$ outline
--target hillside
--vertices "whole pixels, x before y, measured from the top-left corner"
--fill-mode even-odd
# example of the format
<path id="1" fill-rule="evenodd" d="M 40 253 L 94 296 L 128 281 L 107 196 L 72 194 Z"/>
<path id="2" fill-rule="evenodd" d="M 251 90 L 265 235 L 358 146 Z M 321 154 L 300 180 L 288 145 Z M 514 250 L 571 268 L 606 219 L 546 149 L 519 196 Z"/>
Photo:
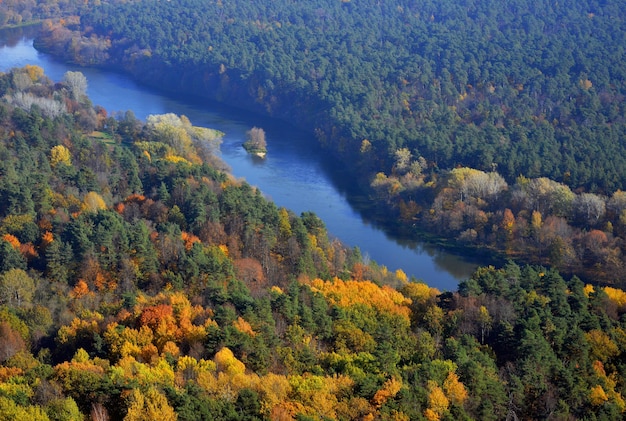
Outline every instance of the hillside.
<path id="1" fill-rule="evenodd" d="M 626 73 L 624 12 L 617 2 L 579 2 L 565 6 L 550 2 L 422 2 L 418 3 L 317 1 L 304 4 L 280 1 L 264 3 L 185 1 L 106 2 L 84 10 L 77 16 L 46 23 L 37 47 L 84 65 L 111 66 L 130 72 L 140 81 L 174 91 L 206 96 L 240 107 L 282 118 L 315 132 L 321 143 L 350 167 L 354 182 L 370 193 L 383 224 L 413 236 L 417 229 L 451 240 L 455 247 L 475 248 L 526 262 L 543 264 L 605 284 L 625 286 L 626 203 L 622 190 L 626 181 L 624 101 Z"/>
<path id="2" fill-rule="evenodd" d="M 365 265 L 356 252 L 328 240 L 322 221 L 310 212 L 297 216 L 265 200 L 258 191 L 223 172 L 214 154 L 221 133 L 193 126 L 186 117 L 167 114 L 138 121 L 131 112 L 112 117 L 86 97 L 84 75 L 70 71 L 55 85 L 35 65 L 0 73 L 0 419 L 46 420 L 146 420 L 375 419 L 414 420 L 591 418 L 619 419 L 626 409 L 624 374 L 626 293 L 615 288 L 586 285 L 575 277 L 565 281 L 556 271 L 535 267 L 481 268 L 454 293 L 443 293 L 372 263 Z M 385 285 L 391 282 L 401 283 L 398 290 Z"/>
<path id="3" fill-rule="evenodd" d="M 624 118 L 626 21 L 621 1 L 556 3 L 549 1 L 452 1 L 394 2 L 318 0 L 304 3 L 285 1 L 260 2 L 183 0 L 164 2 L 149 0 L 133 2 L 105 1 L 80 13 L 80 20 L 66 20 L 61 26 L 49 25 L 40 45 L 81 63 L 123 66 L 147 83 L 197 93 L 294 121 L 315 131 L 331 150 L 345 155 L 364 171 L 374 172 L 390 170 L 397 150 L 407 147 L 415 157 L 422 155 L 431 167 L 452 168 L 459 165 L 487 171 L 495 167 L 511 183 L 519 175 L 534 178 L 544 176 L 576 188 L 609 193 L 624 186 L 626 169 L 621 139 L 626 131 Z"/>

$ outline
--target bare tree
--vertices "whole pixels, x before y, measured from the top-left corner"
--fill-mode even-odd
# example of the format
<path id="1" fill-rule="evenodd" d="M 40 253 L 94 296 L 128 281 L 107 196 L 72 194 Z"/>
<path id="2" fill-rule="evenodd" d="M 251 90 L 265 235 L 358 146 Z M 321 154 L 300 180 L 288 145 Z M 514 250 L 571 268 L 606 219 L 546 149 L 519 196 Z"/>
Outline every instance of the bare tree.
<path id="1" fill-rule="evenodd" d="M 92 403 L 91 414 L 90 412 L 91 420 L 96 421 L 108 421 L 109 419 L 108 411 L 106 409 L 101 403 Z"/>
<path id="2" fill-rule="evenodd" d="M 243 146 L 249 151 L 255 153 L 262 153 L 266 152 L 266 139 L 264 130 L 262 128 L 254 127 L 246 132 L 246 141 Z"/>
<path id="3" fill-rule="evenodd" d="M 456 168 L 450 171 L 449 185 L 458 191 L 461 201 L 463 201 L 470 197 L 484 199 L 497 199 L 498 194 L 508 188 L 506 181 L 498 174 L 494 172 L 486 173 L 482 171 L 470 168 Z"/>
<path id="4" fill-rule="evenodd" d="M 569 215 L 570 211 L 575 195 L 568 186 L 549 179 L 544 177 L 529 180 L 524 183 L 518 183 L 519 190 L 514 195 L 516 201 L 520 202 L 525 209 L 530 210 L 537 210 L 543 215 L 553 214 L 558 216 L 565 217 Z"/>
<path id="5" fill-rule="evenodd" d="M 33 82 L 27 73 L 19 72 L 13 72 L 13 84 L 15 88 L 19 93 L 27 89 L 33 85 Z"/>
<path id="6" fill-rule="evenodd" d="M 574 213 L 574 217 L 578 220 L 584 223 L 592 226 L 598 223 L 605 214 L 606 208 L 606 203 L 604 198 L 592 193 L 583 193 L 577 196 L 576 196 L 573 202 Z"/>
<path id="7" fill-rule="evenodd" d="M 64 82 L 68 87 L 72 96 L 72 98 L 78 101 L 79 100 L 86 96 L 87 88 L 87 80 L 82 72 L 75 72 L 69 71 L 64 74 Z"/>
<path id="8" fill-rule="evenodd" d="M 30 93 L 16 92 L 13 96 L 8 95 L 4 97 L 6 101 L 26 111 L 30 111 L 32 106 L 35 105 L 40 109 L 42 114 L 47 117 L 52 118 L 56 117 L 66 111 L 66 108 L 64 104 L 51 98 L 36 97 Z"/>

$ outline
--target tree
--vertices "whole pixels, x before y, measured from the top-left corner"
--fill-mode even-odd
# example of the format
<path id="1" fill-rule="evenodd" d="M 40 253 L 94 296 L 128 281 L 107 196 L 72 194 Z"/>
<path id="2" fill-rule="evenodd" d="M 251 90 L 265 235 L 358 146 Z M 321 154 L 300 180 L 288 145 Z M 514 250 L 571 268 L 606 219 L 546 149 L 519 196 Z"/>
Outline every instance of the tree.
<path id="1" fill-rule="evenodd" d="M 412 154 L 408 148 L 402 148 L 395 151 L 395 169 L 401 174 L 405 172 L 409 169 L 410 163 L 412 158 Z"/>
<path id="2" fill-rule="evenodd" d="M 448 185 L 457 190 L 461 201 L 465 201 L 469 198 L 482 199 L 484 200 L 493 198 L 497 199 L 499 193 L 506 189 L 508 186 L 505 180 L 499 174 L 492 172 L 488 173 L 470 168 L 456 168 L 450 171 Z"/>
<path id="3" fill-rule="evenodd" d="M 572 203 L 574 201 L 575 195 L 568 186 L 543 177 L 530 180 L 522 178 L 518 179 L 517 188 L 521 190 L 516 192 L 516 200 L 522 203 L 525 208 L 531 211 L 535 210 L 545 215 L 553 214 L 558 216 L 565 217 L 569 215 Z"/>
<path id="4" fill-rule="evenodd" d="M 594 329 L 584 335 L 590 346 L 590 357 L 604 363 L 610 358 L 619 355 L 619 348 L 606 333 L 600 330 Z"/>
<path id="5" fill-rule="evenodd" d="M 425 417 L 430 420 L 440 420 L 442 416 L 448 412 L 449 405 L 449 401 L 444 392 L 433 380 L 429 380 L 428 383 L 428 408 L 425 412 Z"/>
<path id="6" fill-rule="evenodd" d="M 26 72 L 32 81 L 33 82 L 38 82 L 44 75 L 44 69 L 39 66 L 35 65 L 30 65 L 28 64 L 23 67 L 26 71 Z"/>
<path id="7" fill-rule="evenodd" d="M 543 220 L 541 212 L 534 210 L 531 215 L 531 234 L 534 238 L 538 238 L 540 232 L 543 224 Z"/>
<path id="8" fill-rule="evenodd" d="M 390 399 L 396 396 L 402 387 L 402 381 L 392 377 L 383 384 L 382 388 L 378 390 L 372 398 L 372 403 L 377 407 L 381 406 Z"/>
<path id="9" fill-rule="evenodd" d="M 515 226 L 515 217 L 510 209 L 506 208 L 504 211 L 501 226 L 504 231 L 505 231 L 506 235 L 507 242 L 513 238 L 513 233 Z"/>
<path id="10" fill-rule="evenodd" d="M 109 421 L 109 415 L 107 409 L 102 404 L 98 402 L 93 402 L 92 405 L 90 413 L 91 419 L 93 421 Z"/>
<path id="11" fill-rule="evenodd" d="M 50 419 L 40 406 L 23 406 L 16 404 L 13 400 L 3 396 L 0 396 L 0 421 L 13 421 L 18 420 L 41 421 L 47 421 Z"/>
<path id="12" fill-rule="evenodd" d="M 603 389 L 601 385 L 597 385 L 593 387 L 592 387 L 589 395 L 591 404 L 595 406 L 599 406 L 603 404 L 609 400 L 608 396 L 607 395 Z"/>
<path id="13" fill-rule="evenodd" d="M 176 160 L 176 156 L 182 157 L 192 163 L 200 164 L 201 160 L 197 155 L 194 145 L 194 139 L 206 139 L 208 135 L 197 128 L 193 127 L 188 119 L 184 116 L 180 117 L 172 113 L 158 115 L 149 115 L 146 123 L 146 127 L 154 137 L 157 142 L 161 142 L 170 147 L 170 150 L 166 152 L 165 158 Z"/>
<path id="14" fill-rule="evenodd" d="M 29 305 L 35 291 L 35 282 L 23 269 L 14 268 L 0 275 L 0 302 L 1 302 L 10 306 L 19 307 Z"/>
<path id="15" fill-rule="evenodd" d="M 84 416 L 80 412 L 76 403 L 73 398 L 69 397 L 63 399 L 54 399 L 46 405 L 46 411 L 51 421 L 84 421 Z"/>
<path id="16" fill-rule="evenodd" d="M 610 212 L 610 217 L 618 219 L 624 210 L 626 210 L 626 192 L 620 190 L 616 190 L 606 204 L 606 209 L 609 214 Z"/>
<path id="17" fill-rule="evenodd" d="M 468 393 L 463 383 L 460 382 L 457 374 L 451 371 L 448 375 L 443 384 L 443 389 L 446 395 L 453 404 L 462 405 L 464 401 L 468 398 Z"/>
<path id="18" fill-rule="evenodd" d="M 479 310 L 478 319 L 479 324 L 480 322 L 481 338 L 481 344 L 484 344 L 485 334 L 488 334 L 491 328 L 492 322 L 492 318 L 488 310 L 485 306 L 480 306 Z"/>
<path id="19" fill-rule="evenodd" d="M 20 251 L 13 246 L 10 242 L 4 239 L 0 238 L 0 272 L 5 272 L 15 268 L 20 269 L 26 269 L 27 265 L 26 261 Z"/>
<path id="20" fill-rule="evenodd" d="M 238 277 L 250 290 L 252 296 L 257 298 L 263 295 L 263 292 L 267 286 L 267 284 L 262 266 L 258 260 L 251 258 L 244 258 L 242 259 L 238 259 L 234 261 L 234 267 Z"/>
<path id="21" fill-rule="evenodd" d="M 54 168 L 59 164 L 63 164 L 67 166 L 71 166 L 72 164 L 70 151 L 63 145 L 57 145 L 52 148 L 50 154 L 50 165 Z"/>
<path id="22" fill-rule="evenodd" d="M 246 140 L 244 144 L 244 148 L 248 151 L 252 153 L 262 154 L 267 151 L 267 146 L 265 134 L 264 130 L 262 128 L 254 127 L 246 132 Z"/>
<path id="23" fill-rule="evenodd" d="M 0 363 L 3 363 L 17 353 L 26 349 L 26 344 L 20 333 L 13 329 L 9 323 L 2 321 L 0 324 Z"/>
<path id="24" fill-rule="evenodd" d="M 595 226 L 601 219 L 604 215 L 606 210 L 606 203 L 604 198 L 592 193 L 583 193 L 576 196 L 573 202 L 574 217 L 580 222 L 587 226 Z"/>
<path id="25" fill-rule="evenodd" d="M 84 198 L 83 202 L 83 206 L 87 211 L 92 212 L 96 212 L 99 210 L 103 210 L 107 208 L 106 204 L 102 197 L 97 193 L 92 191 L 87 193 Z"/>
<path id="26" fill-rule="evenodd" d="M 79 101 L 83 99 L 86 95 L 87 89 L 87 80 L 83 73 L 78 71 L 76 72 L 69 71 L 64 74 L 63 82 L 67 85 L 71 95 L 73 99 Z"/>
<path id="27" fill-rule="evenodd" d="M 138 389 L 133 389 L 128 399 L 129 402 L 127 415 L 124 417 L 124 421 L 152 421 L 156 420 L 163 421 L 177 421 L 177 414 L 168 402 L 166 397 L 154 388 L 150 387 L 144 394 Z"/>
<path id="28" fill-rule="evenodd" d="M 47 246 L 45 255 L 47 262 L 47 276 L 55 281 L 63 283 L 67 281 L 69 276 L 73 257 L 73 252 L 70 244 L 55 239 Z"/>
<path id="29" fill-rule="evenodd" d="M 232 376 L 239 374 L 243 374 L 245 371 L 245 365 L 239 360 L 235 357 L 232 351 L 229 348 L 225 347 L 219 351 L 215 354 L 214 358 L 218 371 L 224 372 L 229 375 Z"/>

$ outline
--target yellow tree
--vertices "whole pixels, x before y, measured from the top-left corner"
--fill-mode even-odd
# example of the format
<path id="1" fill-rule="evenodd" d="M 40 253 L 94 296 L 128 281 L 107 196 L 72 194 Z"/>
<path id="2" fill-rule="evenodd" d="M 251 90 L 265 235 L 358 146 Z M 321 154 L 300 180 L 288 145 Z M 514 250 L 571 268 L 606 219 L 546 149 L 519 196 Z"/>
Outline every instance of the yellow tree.
<path id="1" fill-rule="evenodd" d="M 256 336 L 256 332 L 253 329 L 249 322 L 248 322 L 243 318 L 239 316 L 233 323 L 233 327 L 237 330 L 242 333 L 244 333 L 252 337 Z"/>
<path id="2" fill-rule="evenodd" d="M 485 344 L 484 343 L 485 334 L 488 333 L 491 327 L 492 321 L 491 315 L 489 314 L 488 309 L 484 306 L 480 306 L 479 311 L 478 320 L 480 324 L 481 332 L 481 343 Z"/>
<path id="3" fill-rule="evenodd" d="M 428 381 L 427 389 L 429 390 L 428 397 L 428 407 L 425 413 L 426 418 L 430 420 L 439 420 L 442 416 L 448 412 L 449 405 L 449 401 L 442 389 L 435 383 L 437 382 L 430 380 L 432 381 Z"/>
<path id="4" fill-rule="evenodd" d="M 395 273 L 395 277 L 400 283 L 402 285 L 406 284 L 408 281 L 408 277 L 405 272 L 401 269 L 397 269 Z"/>
<path id="5" fill-rule="evenodd" d="M 590 347 L 590 357 L 604 363 L 610 358 L 619 355 L 619 348 L 611 339 L 608 334 L 600 330 L 594 329 L 584 335 Z"/>
<path id="6" fill-rule="evenodd" d="M 48 415 L 44 412 L 42 408 L 38 406 L 22 406 L 15 403 L 12 399 L 2 396 L 0 399 L 0 421 L 28 420 L 31 421 L 48 421 L 49 419 Z"/>
<path id="7" fill-rule="evenodd" d="M 163 421 L 177 421 L 177 414 L 168 402 L 165 396 L 154 388 L 150 388 L 144 394 L 138 389 L 133 389 L 128 398 L 128 412 L 123 421 L 152 421 L 156 420 Z"/>
<path id="8" fill-rule="evenodd" d="M 292 229 L 290 224 L 288 211 L 284 208 L 279 209 L 279 231 L 281 236 L 286 239 L 292 236 Z"/>
<path id="9" fill-rule="evenodd" d="M 286 401 L 291 390 L 291 386 L 287 378 L 282 375 L 272 373 L 268 373 L 261 380 L 258 385 L 261 404 L 261 412 L 275 420 L 275 418 L 272 413 L 279 404 Z"/>
<path id="10" fill-rule="evenodd" d="M 232 351 L 228 348 L 224 346 L 214 357 L 214 361 L 216 365 L 218 370 L 226 373 L 232 376 L 238 374 L 243 374 L 245 371 L 245 365 L 239 360 L 235 357 Z"/>
<path id="11" fill-rule="evenodd" d="M 193 163 L 199 164 L 202 162 L 197 155 L 193 143 L 192 136 L 193 132 L 192 127 L 188 119 L 180 117 L 171 113 L 160 115 L 152 115 L 148 116 L 146 124 L 147 128 L 153 133 L 158 140 L 170 146 L 176 154 L 184 158 Z"/>
<path id="12" fill-rule="evenodd" d="M 619 312 L 624 312 L 626 309 L 626 292 L 620 289 L 613 288 L 608 286 L 603 288 L 608 297 L 610 301 L 616 305 Z"/>
<path id="13" fill-rule="evenodd" d="M 531 215 L 531 234 L 534 238 L 538 239 L 541 228 L 543 224 L 543 220 L 542 215 L 539 211 L 534 210 Z"/>
<path id="14" fill-rule="evenodd" d="M 592 386 L 590 393 L 590 400 L 592 404 L 592 405 L 597 406 L 601 405 L 608 401 L 608 397 L 601 385 L 597 385 L 593 387 Z"/>
<path id="15" fill-rule="evenodd" d="M 62 145 L 58 145 L 51 148 L 50 159 L 50 163 L 53 168 L 59 164 L 63 164 L 68 166 L 72 166 L 71 159 L 71 154 L 68 148 Z"/>
<path id="16" fill-rule="evenodd" d="M 26 71 L 32 82 L 36 82 L 42 78 L 44 74 L 44 70 L 40 66 L 34 65 L 28 65 L 28 64 L 23 67 Z"/>
<path id="17" fill-rule="evenodd" d="M 88 211 L 92 212 L 96 212 L 99 210 L 104 210 L 107 208 L 106 204 L 104 200 L 98 193 L 91 191 L 86 194 L 83 200 L 83 208 Z"/>
<path id="18" fill-rule="evenodd" d="M 468 397 L 468 393 L 464 385 L 459 380 L 457 374 L 451 371 L 448 375 L 443 384 L 443 389 L 450 401 L 455 404 L 462 405 L 463 403 Z"/>

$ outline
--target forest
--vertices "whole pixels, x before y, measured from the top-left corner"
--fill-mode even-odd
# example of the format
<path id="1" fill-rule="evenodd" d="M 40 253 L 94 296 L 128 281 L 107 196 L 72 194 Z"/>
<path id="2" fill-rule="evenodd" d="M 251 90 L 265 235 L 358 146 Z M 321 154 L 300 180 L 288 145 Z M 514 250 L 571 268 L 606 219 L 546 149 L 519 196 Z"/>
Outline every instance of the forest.
<path id="1" fill-rule="evenodd" d="M 485 247 L 506 258 L 533 263 L 481 267 L 454 292 L 442 292 L 367 259 L 328 236 L 323 221 L 310 212 L 297 215 L 266 200 L 258 190 L 228 173 L 217 155 L 221 133 L 174 114 L 154 115 L 140 122 L 131 111 L 111 116 L 86 96 L 87 81 L 81 72 L 67 72 L 61 81 L 50 81 L 40 67 L 29 66 L 0 73 L 0 420 L 332 420 L 524 420 L 620 420 L 626 411 L 626 298 L 623 262 L 626 227 L 624 180 L 624 12 L 619 2 L 475 1 L 374 2 L 366 0 L 293 2 L 183 1 L 4 1 L 0 5 L 0 23 L 14 25 L 45 19 L 38 47 L 85 65 L 120 67 L 160 87 L 199 92 L 244 108 L 292 120 L 317 133 L 321 142 L 354 169 L 356 178 L 404 229 L 428 229 L 465 245 Z"/>
<path id="2" fill-rule="evenodd" d="M 623 261 L 626 217 L 622 191 L 626 181 L 625 127 L 626 33 L 624 12 L 617 1 L 582 1 L 564 5 L 552 2 L 443 1 L 407 2 L 340 1 L 292 2 L 210 2 L 191 0 L 165 2 L 145 1 L 104 1 L 91 4 L 60 20 L 45 21 L 37 47 L 84 65 L 116 66 L 134 74 L 141 81 L 162 88 L 203 94 L 229 104 L 286 119 L 316 133 L 319 141 L 352 169 L 354 180 L 376 200 L 384 223 L 411 233 L 414 226 L 467 247 L 533 263 L 544 264 L 585 278 L 619 286 L 626 283 Z M 489 179 L 492 187 L 478 187 L 467 197 L 457 190 Z"/>
<path id="3" fill-rule="evenodd" d="M 421 282 L 362 259 L 359 252 L 330 239 L 321 220 L 312 213 L 295 214 L 264 199 L 258 190 L 224 172 L 216 153 L 222 133 L 193 125 L 186 117 L 170 114 L 149 116 L 143 123 L 130 112 L 112 116 L 85 96 L 86 81 L 81 72 L 69 72 L 55 84 L 35 65 L 0 73 L 0 388 L 0 419 L 61 420 L 207 420 L 380 420 L 619 419 L 625 411 L 626 375 L 626 291 L 588 284 L 575 277 L 563 277 L 554 269 L 509 263 L 500 268 L 481 267 L 454 292 L 442 293 Z"/>
<path id="4" fill-rule="evenodd" d="M 14 27 L 31 24 L 45 19 L 56 18 L 80 14 L 85 8 L 90 6 L 89 1 L 77 0 L 3 0 L 0 4 L 0 27 Z"/>
<path id="5" fill-rule="evenodd" d="M 586 0 L 562 4 L 551 1 L 452 1 L 394 2 L 317 0 L 308 2 L 276 1 L 266 2 L 181 0 L 167 2 L 146 0 L 138 1 L 104 1 L 90 4 L 77 18 L 48 24 L 39 45 L 84 64 L 120 65 L 149 82 L 201 92 L 244 107 L 254 108 L 282 118 L 293 116 L 305 126 L 315 130 L 331 149 L 343 154 L 364 170 L 383 171 L 391 167 L 395 151 L 405 147 L 437 168 L 469 167 L 485 171 L 495 169 L 510 182 L 520 175 L 533 178 L 545 176 L 577 189 L 608 194 L 624 186 L 626 174 L 623 152 L 626 81 L 626 22 L 621 2 L 614 0 L 599 2 Z"/>

